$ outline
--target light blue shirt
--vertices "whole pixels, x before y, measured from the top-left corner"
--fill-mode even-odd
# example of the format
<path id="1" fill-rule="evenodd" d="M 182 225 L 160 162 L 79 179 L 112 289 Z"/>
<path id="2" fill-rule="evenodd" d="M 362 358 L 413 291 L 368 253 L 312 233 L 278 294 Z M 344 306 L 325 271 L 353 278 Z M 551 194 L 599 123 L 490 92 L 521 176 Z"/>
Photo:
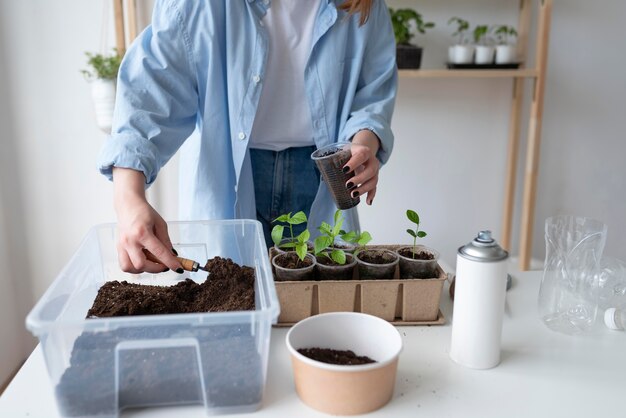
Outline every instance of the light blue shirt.
<path id="1" fill-rule="evenodd" d="M 157 0 L 154 10 L 152 23 L 128 49 L 119 72 L 112 134 L 102 149 L 98 163 L 100 171 L 110 179 L 114 165 L 144 172 L 147 187 L 153 183 L 160 170 L 180 148 L 180 217 L 194 220 L 244 218 L 257 219 L 248 143 L 265 75 L 268 50 L 268 34 L 261 21 L 269 5 L 269 0 Z M 397 86 L 394 37 L 386 4 L 381 0 L 374 0 L 368 22 L 359 28 L 359 14 L 350 17 L 336 6 L 344 1 L 321 0 L 322 4 L 316 17 L 310 55 L 304 72 L 307 102 L 309 106 L 315 143 L 318 148 L 337 141 L 350 140 L 359 130 L 370 129 L 382 142 L 377 156 L 384 165 L 392 151 L 393 137 L 390 127 Z M 321 183 L 311 210 L 309 223 L 312 234 L 322 220 L 332 221 L 335 206 L 325 184 Z M 358 217 L 355 209 L 345 212 L 345 229 L 358 229 Z"/>

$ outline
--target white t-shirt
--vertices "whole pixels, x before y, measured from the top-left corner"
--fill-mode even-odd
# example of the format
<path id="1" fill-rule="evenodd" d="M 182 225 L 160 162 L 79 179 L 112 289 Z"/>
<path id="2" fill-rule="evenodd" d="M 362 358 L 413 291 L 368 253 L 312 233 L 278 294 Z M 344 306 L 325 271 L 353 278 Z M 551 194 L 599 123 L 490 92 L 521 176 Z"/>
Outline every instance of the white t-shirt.
<path id="1" fill-rule="evenodd" d="M 269 34 L 269 54 L 260 100 L 250 136 L 250 146 L 254 148 L 278 151 L 291 147 L 309 146 L 314 144 L 311 117 L 304 84 L 304 69 L 310 54 L 312 37 L 315 19 L 320 4 L 320 0 L 272 0 L 269 8 L 262 21 Z"/>

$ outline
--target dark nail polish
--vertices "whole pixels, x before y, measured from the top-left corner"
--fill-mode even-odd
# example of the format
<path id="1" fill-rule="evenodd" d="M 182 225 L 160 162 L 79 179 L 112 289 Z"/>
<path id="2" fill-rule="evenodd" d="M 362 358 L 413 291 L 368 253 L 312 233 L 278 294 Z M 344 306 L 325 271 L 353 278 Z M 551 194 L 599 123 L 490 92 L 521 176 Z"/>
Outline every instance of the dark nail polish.
<path id="1" fill-rule="evenodd" d="M 342 173 L 347 173 L 351 171 L 350 168 L 351 167 L 345 166 L 344 166 L 342 170 L 344 172 Z"/>
<path id="2" fill-rule="evenodd" d="M 175 271 L 179 274 L 183 274 L 184 272 L 183 268 L 179 268 Z"/>
<path id="3" fill-rule="evenodd" d="M 354 187 L 354 183 L 352 182 L 348 182 L 346 185 L 346 186 L 348 189 L 352 189 Z"/>
<path id="4" fill-rule="evenodd" d="M 352 197 L 354 198 L 358 197 L 360 193 L 358 191 L 354 191 L 353 193 L 352 191 Z"/>
<path id="5" fill-rule="evenodd" d="M 170 269 L 169 268 L 165 268 L 162 272 L 163 273 L 168 272 Z"/>
<path id="6" fill-rule="evenodd" d="M 177 251 L 173 248 L 172 247 L 172 252 L 175 256 L 179 256 L 178 255 Z"/>

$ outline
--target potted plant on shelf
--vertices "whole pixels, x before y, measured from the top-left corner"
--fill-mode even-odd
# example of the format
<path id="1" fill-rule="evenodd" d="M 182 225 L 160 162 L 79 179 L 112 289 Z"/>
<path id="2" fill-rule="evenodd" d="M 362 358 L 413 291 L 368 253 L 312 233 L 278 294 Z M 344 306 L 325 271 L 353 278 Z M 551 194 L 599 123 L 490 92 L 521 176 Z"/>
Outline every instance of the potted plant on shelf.
<path id="1" fill-rule="evenodd" d="M 490 29 L 488 25 L 477 25 L 474 30 L 473 34 L 475 45 L 475 52 L 474 63 L 478 65 L 485 65 L 492 64 L 494 60 L 494 56 L 495 48 L 491 45 L 491 41 L 489 34 Z"/>
<path id="2" fill-rule="evenodd" d="M 336 210 L 334 217 L 334 226 L 323 221 L 318 229 L 322 233 L 314 240 L 314 251 L 317 261 L 317 268 L 318 278 L 325 280 L 348 280 L 352 279 L 354 268 L 356 264 L 356 260 L 353 254 L 347 253 L 341 249 L 332 247 L 336 239 L 342 232 L 341 227 L 343 223 L 343 218 L 340 210 Z"/>
<path id="3" fill-rule="evenodd" d="M 307 222 L 307 216 L 303 211 L 299 211 L 292 216 L 291 212 L 279 216 L 272 222 L 278 222 L 282 223 L 274 226 L 271 232 L 271 238 L 275 245 L 274 246 L 275 250 L 279 253 L 287 251 L 293 251 L 298 242 L 296 237 L 294 235 L 293 227 Z M 312 244 L 309 242 L 305 242 L 305 251 L 308 249 L 312 251 Z M 287 226 L 290 234 L 285 238 L 285 226 Z"/>
<path id="4" fill-rule="evenodd" d="M 472 64 L 473 62 L 474 46 L 468 44 L 467 33 L 469 29 L 469 22 L 466 20 L 459 17 L 452 17 L 448 22 L 448 24 L 456 24 L 456 30 L 452 36 L 458 38 L 455 45 L 454 45 L 449 48 L 448 55 L 449 62 L 453 64 Z"/>
<path id="5" fill-rule="evenodd" d="M 495 28 L 494 34 L 496 35 L 497 43 L 495 55 L 495 60 L 496 64 L 509 64 L 516 63 L 517 59 L 517 49 L 514 41 L 517 37 L 518 33 L 514 27 L 505 25 L 500 25 Z"/>
<path id="6" fill-rule="evenodd" d="M 115 103 L 116 85 L 116 81 L 122 58 L 115 48 L 112 54 L 108 55 L 100 54 L 85 53 L 88 59 L 87 63 L 90 68 L 80 71 L 90 83 L 91 87 L 91 93 L 94 104 L 97 124 L 100 129 L 107 133 L 110 133 L 112 124 L 113 112 Z"/>
<path id="7" fill-rule="evenodd" d="M 433 278 L 437 277 L 437 262 L 439 257 L 439 253 L 432 249 L 422 245 L 417 245 L 417 239 L 426 237 L 427 233 L 420 229 L 420 219 L 418 214 L 414 211 L 409 209 L 406 213 L 407 218 L 415 225 L 415 229 L 407 229 L 407 233 L 413 238 L 413 245 L 399 248 L 396 251 L 399 256 L 400 278 Z"/>
<path id="8" fill-rule="evenodd" d="M 421 14 L 412 9 L 407 8 L 403 9 L 395 9 L 389 8 L 392 23 L 396 42 L 396 55 L 397 67 L 400 69 L 419 69 L 421 65 L 422 51 L 421 47 L 411 44 L 410 42 L 414 35 L 412 25 L 412 21 L 416 31 L 424 35 L 427 29 L 435 28 L 434 22 L 425 22 Z"/>

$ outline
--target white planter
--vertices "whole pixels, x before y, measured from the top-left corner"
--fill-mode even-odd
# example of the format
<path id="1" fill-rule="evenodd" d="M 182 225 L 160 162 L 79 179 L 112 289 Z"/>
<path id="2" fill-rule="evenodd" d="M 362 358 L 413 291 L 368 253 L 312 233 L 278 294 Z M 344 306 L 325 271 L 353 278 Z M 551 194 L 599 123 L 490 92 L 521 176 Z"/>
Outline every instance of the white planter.
<path id="1" fill-rule="evenodd" d="M 508 64 L 517 62 L 517 53 L 515 45 L 497 45 L 496 48 L 495 60 L 496 64 Z"/>
<path id="2" fill-rule="evenodd" d="M 455 64 L 473 64 L 474 46 L 470 45 L 455 45 L 454 47 L 453 58 L 452 62 Z"/>
<path id="3" fill-rule="evenodd" d="M 491 46 L 477 45 L 475 48 L 475 55 L 474 60 L 475 64 L 485 65 L 486 64 L 493 64 L 494 58 L 495 48 Z"/>
<path id="4" fill-rule="evenodd" d="M 113 114 L 115 102 L 116 86 L 115 80 L 96 79 L 91 81 L 91 91 L 94 107 L 97 125 L 100 129 L 107 133 L 111 132 Z"/>

